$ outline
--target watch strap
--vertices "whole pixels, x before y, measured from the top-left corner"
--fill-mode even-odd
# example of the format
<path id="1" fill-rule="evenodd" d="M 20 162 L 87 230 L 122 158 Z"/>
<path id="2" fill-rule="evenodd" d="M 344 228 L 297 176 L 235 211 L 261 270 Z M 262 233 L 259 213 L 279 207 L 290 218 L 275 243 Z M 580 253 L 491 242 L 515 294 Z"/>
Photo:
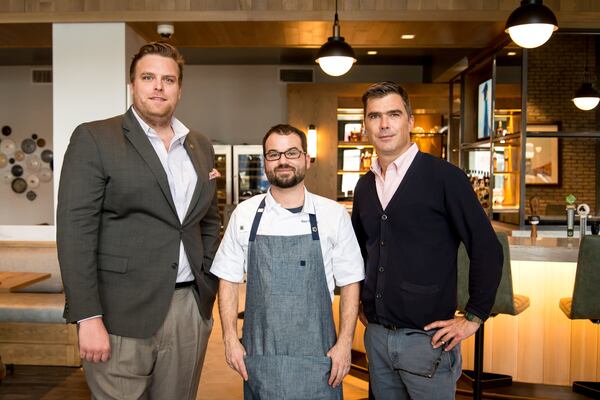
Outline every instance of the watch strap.
<path id="1" fill-rule="evenodd" d="M 464 313 L 464 318 L 468 320 L 468 321 L 475 322 L 481 325 L 484 321 L 479 317 L 467 311 L 467 312 Z"/>

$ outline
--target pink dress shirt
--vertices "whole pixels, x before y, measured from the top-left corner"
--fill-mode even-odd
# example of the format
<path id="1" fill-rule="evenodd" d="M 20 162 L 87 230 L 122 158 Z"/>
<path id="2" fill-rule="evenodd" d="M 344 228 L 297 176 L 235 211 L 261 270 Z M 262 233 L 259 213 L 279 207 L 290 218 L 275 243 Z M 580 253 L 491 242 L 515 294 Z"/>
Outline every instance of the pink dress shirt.
<path id="1" fill-rule="evenodd" d="M 381 167 L 377 158 L 374 161 L 371 166 L 371 170 L 375 175 L 376 188 L 379 199 L 383 209 L 385 210 L 389 202 L 401 183 L 408 169 L 412 163 L 419 150 L 417 145 L 415 143 L 411 143 L 410 147 L 387 167 L 384 178 L 381 169 Z"/>

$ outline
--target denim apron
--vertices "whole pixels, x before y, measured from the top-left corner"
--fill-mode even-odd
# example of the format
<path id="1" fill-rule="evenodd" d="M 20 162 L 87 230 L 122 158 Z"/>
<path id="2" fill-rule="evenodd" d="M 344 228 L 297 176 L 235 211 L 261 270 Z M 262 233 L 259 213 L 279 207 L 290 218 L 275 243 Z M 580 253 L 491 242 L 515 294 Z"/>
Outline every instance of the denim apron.
<path id="1" fill-rule="evenodd" d="M 327 285 L 315 214 L 309 214 L 311 234 L 290 236 L 274 236 L 256 235 L 265 205 L 264 198 L 257 209 L 250 233 L 248 251 L 247 286 L 242 342 L 246 350 L 245 363 L 249 378 L 244 384 L 244 400 L 271 400 L 333 400 L 342 399 L 341 385 L 334 389 L 328 385 L 332 360 L 325 355 L 336 342 L 336 334 L 333 320 L 331 299 Z"/>

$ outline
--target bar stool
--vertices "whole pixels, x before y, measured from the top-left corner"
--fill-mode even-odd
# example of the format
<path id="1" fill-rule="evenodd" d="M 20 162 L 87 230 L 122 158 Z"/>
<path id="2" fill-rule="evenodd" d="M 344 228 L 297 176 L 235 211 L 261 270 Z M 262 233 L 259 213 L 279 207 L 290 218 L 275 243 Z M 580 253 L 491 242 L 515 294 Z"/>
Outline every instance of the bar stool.
<path id="1" fill-rule="evenodd" d="M 600 236 L 584 236 L 580 243 L 576 271 L 575 283 L 572 298 L 561 298 L 558 305 L 568 318 L 573 319 L 588 319 L 595 324 L 600 324 L 600 304 L 598 293 L 600 286 Z M 572 387 L 572 391 L 599 399 L 600 397 L 600 382 L 574 381 Z"/>
<path id="2" fill-rule="evenodd" d="M 501 279 L 490 316 L 493 317 L 499 314 L 518 315 L 530 306 L 529 297 L 513 293 L 512 274 L 511 269 L 510 252 L 507 234 L 503 232 L 497 232 L 497 236 L 502 246 L 504 259 Z M 501 374 L 483 372 L 484 323 L 482 324 L 475 334 L 475 342 L 474 371 L 463 370 L 463 377 L 473 385 L 473 399 L 480 399 L 482 389 L 508 385 L 512 385 L 512 376 Z M 469 269 L 470 261 L 463 243 L 459 247 L 457 262 L 458 270 L 457 310 L 464 312 L 469 298 Z"/>

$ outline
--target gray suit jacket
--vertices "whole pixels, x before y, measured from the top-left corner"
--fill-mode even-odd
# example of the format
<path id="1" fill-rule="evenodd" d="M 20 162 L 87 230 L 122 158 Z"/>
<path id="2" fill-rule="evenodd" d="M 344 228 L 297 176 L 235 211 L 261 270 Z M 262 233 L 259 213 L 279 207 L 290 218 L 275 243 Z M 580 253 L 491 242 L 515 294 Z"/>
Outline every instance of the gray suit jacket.
<path id="1" fill-rule="evenodd" d="M 210 319 L 218 284 L 216 277 L 209 272 L 218 243 L 220 224 L 216 200 L 215 180 L 208 180 L 214 161 L 213 147 L 207 138 L 195 132 L 189 132 L 184 144 L 199 178 L 185 219 L 180 224 L 165 172 L 156 153 L 130 109 L 126 114 L 109 119 L 82 124 L 74 132 L 64 158 L 59 189 L 57 213 L 57 246 L 66 299 L 64 316 L 70 323 L 101 313 L 109 333 L 123 336 L 143 338 L 152 336 L 162 324 L 169 308 L 174 289 L 178 267 L 180 239 L 183 244 L 197 282 L 197 298 L 200 312 L 204 319 Z"/>

